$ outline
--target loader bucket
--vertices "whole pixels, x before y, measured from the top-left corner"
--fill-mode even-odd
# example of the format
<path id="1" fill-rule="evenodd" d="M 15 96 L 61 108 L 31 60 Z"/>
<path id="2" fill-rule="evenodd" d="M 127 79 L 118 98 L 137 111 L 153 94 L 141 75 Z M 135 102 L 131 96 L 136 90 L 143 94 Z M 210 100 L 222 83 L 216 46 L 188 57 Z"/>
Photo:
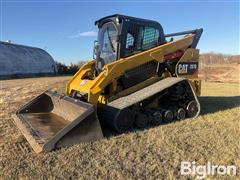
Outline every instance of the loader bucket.
<path id="1" fill-rule="evenodd" d="M 32 147 L 37 154 L 43 151 L 48 151 L 52 150 L 56 148 L 64 147 L 75 144 L 83 142 L 87 142 L 92 141 L 99 139 L 103 137 L 102 130 L 93 105 L 88 103 L 77 100 L 67 96 L 62 96 L 54 92 L 46 91 L 40 95 L 29 102 L 18 110 L 14 116 L 14 120 L 16 124 Z"/>

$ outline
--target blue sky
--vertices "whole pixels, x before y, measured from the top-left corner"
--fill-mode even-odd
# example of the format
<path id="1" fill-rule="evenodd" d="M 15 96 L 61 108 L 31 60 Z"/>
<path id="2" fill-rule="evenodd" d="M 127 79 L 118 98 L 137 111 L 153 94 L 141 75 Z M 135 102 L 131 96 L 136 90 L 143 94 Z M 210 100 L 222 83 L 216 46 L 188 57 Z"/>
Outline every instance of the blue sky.
<path id="1" fill-rule="evenodd" d="M 92 55 L 93 42 L 96 38 L 97 29 L 94 25 L 95 20 L 105 16 L 117 13 L 149 19 L 156 20 L 161 23 L 164 29 L 165 33 L 169 33 L 188 30 L 198 28 L 204 28 L 204 32 L 199 43 L 198 47 L 202 53 L 211 52 L 217 52 L 229 54 L 240 54 L 239 39 L 239 1 L 192 1 L 188 0 L 180 1 L 158 1 L 154 0 L 146 1 L 147 0 L 129 1 L 123 0 L 111 1 L 107 0 L 101 1 L 88 1 L 72 0 L 68 1 L 38 0 L 33 1 L 25 0 L 1 0 L 1 14 L 1 40 L 11 40 L 15 43 L 34 46 L 46 49 L 56 60 L 67 63 L 91 59 Z"/>

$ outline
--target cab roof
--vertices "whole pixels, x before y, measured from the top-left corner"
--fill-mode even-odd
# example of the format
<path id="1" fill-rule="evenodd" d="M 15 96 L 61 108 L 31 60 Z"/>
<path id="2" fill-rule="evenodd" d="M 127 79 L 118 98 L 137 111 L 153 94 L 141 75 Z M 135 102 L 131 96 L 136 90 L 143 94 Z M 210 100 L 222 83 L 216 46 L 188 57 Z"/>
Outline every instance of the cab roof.
<path id="1" fill-rule="evenodd" d="M 132 16 L 128 16 L 119 14 L 112 14 L 114 15 L 107 16 L 100 19 L 96 21 L 95 22 L 95 26 L 96 24 L 99 28 L 100 27 L 104 24 L 110 21 L 116 21 L 116 18 L 118 18 L 120 22 L 124 20 L 128 20 L 143 23 L 149 23 L 153 25 L 154 26 L 161 26 L 157 21 L 145 19 L 133 17 Z"/>

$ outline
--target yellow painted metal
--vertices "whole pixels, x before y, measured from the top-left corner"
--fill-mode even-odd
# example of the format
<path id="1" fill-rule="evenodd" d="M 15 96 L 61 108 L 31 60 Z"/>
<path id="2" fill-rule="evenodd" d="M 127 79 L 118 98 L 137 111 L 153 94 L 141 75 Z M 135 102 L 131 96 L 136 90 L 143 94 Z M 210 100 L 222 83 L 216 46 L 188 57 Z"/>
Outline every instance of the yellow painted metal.
<path id="1" fill-rule="evenodd" d="M 178 62 L 176 66 L 175 72 L 178 72 L 177 69 L 179 63 L 186 62 L 199 62 L 199 49 L 190 48 L 186 49 L 186 50 L 181 58 Z M 177 74 L 178 77 L 183 77 L 189 79 L 197 79 L 198 77 L 198 72 L 197 70 L 194 74 L 190 75 L 189 74 L 183 75 L 179 75 Z"/>
<path id="2" fill-rule="evenodd" d="M 94 61 L 91 61 L 82 67 L 73 77 L 67 84 L 66 92 L 69 96 L 73 91 L 77 91 L 82 93 L 87 94 L 87 101 L 92 104 L 96 106 L 98 102 L 100 94 L 101 94 L 106 86 L 114 82 L 122 75 L 126 72 L 126 71 L 146 63 L 154 60 L 159 62 L 163 62 L 164 55 L 174 52 L 180 49 L 187 49 L 192 43 L 195 35 L 191 34 L 177 40 L 173 41 L 167 43 L 145 51 L 131 56 L 126 58 L 123 58 L 111 63 L 104 66 L 101 73 L 96 77 L 93 80 L 89 79 L 83 79 L 87 74 L 93 72 L 93 70 L 95 63 Z"/>
<path id="3" fill-rule="evenodd" d="M 99 95 L 98 102 L 102 104 L 107 104 L 107 98 L 105 96 L 101 95 Z"/>
<path id="4" fill-rule="evenodd" d="M 197 79 L 191 79 L 190 82 L 192 86 L 194 91 L 195 91 L 196 95 L 199 96 L 201 95 L 201 80 Z"/>
<path id="5" fill-rule="evenodd" d="M 81 90 L 81 92 L 85 92 L 88 93 L 89 87 L 91 87 L 92 84 L 90 84 L 94 82 L 92 81 L 88 81 L 84 80 L 84 78 L 88 73 L 92 73 L 95 65 L 95 61 L 93 59 L 82 66 L 79 70 L 68 82 L 66 86 L 66 93 L 71 96 L 72 90 L 76 90 L 80 88 Z"/>
<path id="6" fill-rule="evenodd" d="M 161 77 L 157 76 L 156 77 L 152 77 L 136 85 L 122 91 L 115 95 L 111 96 L 108 100 L 110 102 L 121 97 L 126 96 L 141 89 L 150 85 L 162 79 Z"/>
<path id="7" fill-rule="evenodd" d="M 186 62 L 199 62 L 199 49 L 189 48 L 187 48 L 180 60 L 178 62 L 176 66 L 176 68 L 175 72 L 178 72 L 177 69 L 179 63 Z M 197 96 L 200 96 L 201 92 L 201 81 L 202 80 L 198 79 L 198 69 L 194 74 L 190 75 L 189 74 L 183 75 L 179 75 L 177 74 L 178 77 L 183 77 L 189 79 L 194 90 Z"/>

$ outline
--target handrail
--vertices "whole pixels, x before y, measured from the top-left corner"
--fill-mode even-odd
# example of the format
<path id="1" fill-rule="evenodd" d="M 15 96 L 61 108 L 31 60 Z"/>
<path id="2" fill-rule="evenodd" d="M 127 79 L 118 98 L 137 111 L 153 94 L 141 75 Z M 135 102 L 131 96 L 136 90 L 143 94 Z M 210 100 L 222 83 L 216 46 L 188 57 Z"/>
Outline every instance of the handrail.
<path id="1" fill-rule="evenodd" d="M 177 36 L 189 34 L 196 33 L 197 31 L 201 31 L 204 29 L 200 28 L 202 29 L 197 29 L 185 31 L 173 33 L 163 35 L 165 36 L 163 37 L 168 37 Z"/>

